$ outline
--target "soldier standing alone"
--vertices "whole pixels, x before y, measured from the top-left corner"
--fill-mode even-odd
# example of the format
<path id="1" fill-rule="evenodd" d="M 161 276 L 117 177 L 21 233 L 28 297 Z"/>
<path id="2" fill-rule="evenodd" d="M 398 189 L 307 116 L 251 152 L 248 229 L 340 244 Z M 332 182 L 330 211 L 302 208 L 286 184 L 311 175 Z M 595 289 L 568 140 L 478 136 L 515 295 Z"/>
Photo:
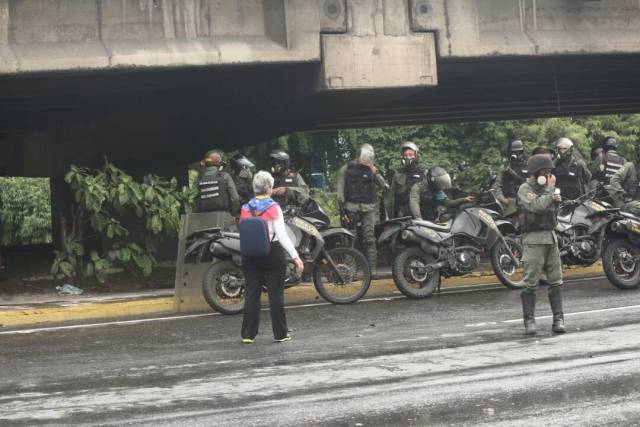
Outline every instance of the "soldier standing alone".
<path id="1" fill-rule="evenodd" d="M 415 143 L 408 141 L 401 144 L 401 152 L 403 169 L 395 173 L 392 180 L 391 189 L 391 214 L 393 218 L 411 216 L 410 204 L 409 202 L 411 189 L 413 185 L 421 181 L 423 176 L 423 171 L 418 163 L 419 148 Z"/>
<path id="2" fill-rule="evenodd" d="M 362 236 L 357 236 L 361 241 L 372 272 L 372 278 L 377 278 L 377 254 L 376 241 L 374 232 L 377 214 L 376 209 L 376 187 L 387 188 L 388 185 L 382 176 L 378 174 L 375 165 L 375 155 L 373 147 L 369 144 L 363 144 L 357 151 L 355 159 L 339 170 L 337 177 L 337 194 L 340 211 L 346 211 L 346 215 L 351 218 L 360 218 L 362 225 Z M 352 224 L 346 228 L 354 228 Z"/>
<path id="3" fill-rule="evenodd" d="M 524 275 L 523 284 L 525 288 L 521 294 L 525 332 L 528 336 L 536 334 L 535 316 L 536 292 L 540 278 L 544 272 L 549 284 L 548 295 L 553 315 L 552 331 L 556 333 L 565 333 L 562 292 L 562 269 L 557 240 L 554 230 L 557 222 L 557 207 L 561 199 L 561 195 L 556 193 L 556 177 L 550 173 L 554 165 L 549 156 L 544 154 L 530 156 L 527 167 L 529 177 L 527 181 L 520 186 L 517 196 L 519 207 L 523 216 L 523 255 Z"/>

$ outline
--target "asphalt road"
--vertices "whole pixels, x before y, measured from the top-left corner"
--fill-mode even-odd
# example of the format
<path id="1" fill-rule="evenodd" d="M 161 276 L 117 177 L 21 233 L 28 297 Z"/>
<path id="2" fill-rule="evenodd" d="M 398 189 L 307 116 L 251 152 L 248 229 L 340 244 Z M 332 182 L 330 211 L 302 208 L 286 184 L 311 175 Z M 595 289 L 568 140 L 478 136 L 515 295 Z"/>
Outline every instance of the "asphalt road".
<path id="1" fill-rule="evenodd" d="M 287 309 L 294 341 L 273 344 L 267 312 L 263 312 L 262 331 L 254 345 L 240 345 L 240 316 L 207 315 L 88 326 L 0 332 L 0 425 L 273 425 L 569 425 L 640 425 L 640 291 L 619 291 L 602 279 L 571 281 L 565 289 L 567 335 L 552 336 L 545 288 L 538 297 L 538 337 L 524 337 L 518 292 L 499 289 L 441 294 L 427 300 L 413 301 L 398 297 L 358 303 L 351 306 L 315 305 Z"/>

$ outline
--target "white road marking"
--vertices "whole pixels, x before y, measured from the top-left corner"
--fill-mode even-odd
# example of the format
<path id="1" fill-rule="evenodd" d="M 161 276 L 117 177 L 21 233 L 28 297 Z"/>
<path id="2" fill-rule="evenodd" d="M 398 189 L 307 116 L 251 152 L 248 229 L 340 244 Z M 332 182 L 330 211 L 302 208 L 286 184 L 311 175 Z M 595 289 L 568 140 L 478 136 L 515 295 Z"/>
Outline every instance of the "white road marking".
<path id="1" fill-rule="evenodd" d="M 570 313 L 564 313 L 565 317 L 585 315 L 586 314 L 600 313 L 605 312 L 620 311 L 635 310 L 640 309 L 640 305 L 632 305 L 630 306 L 624 306 L 601 309 L 590 310 Z M 522 318 L 513 319 L 505 320 L 497 322 L 485 322 L 474 324 L 466 324 L 465 327 L 481 327 L 491 325 L 496 325 L 502 323 L 514 323 L 523 322 Z M 546 315 L 544 316 L 536 316 L 536 320 L 539 319 L 549 319 L 553 317 L 552 315 Z"/>
<path id="2" fill-rule="evenodd" d="M 91 328 L 119 325 L 131 325 L 162 321 L 177 320 L 215 316 L 221 316 L 220 312 L 195 314 L 148 318 L 140 319 L 82 324 L 45 327 L 6 331 L 0 331 L 0 335 L 21 335 L 45 332 Z M 500 282 L 471 285 L 444 291 L 443 294 L 455 294 L 473 292 L 480 290 L 499 290 L 504 288 Z M 401 299 L 407 299 L 402 295 L 398 296 L 394 296 L 370 298 L 360 299 L 358 303 L 396 300 Z M 327 301 L 314 303 L 286 306 L 287 309 L 306 308 L 311 307 L 333 305 Z M 477 324 L 469 324 L 464 326 L 473 327 L 498 324 L 495 322 L 485 322 Z M 586 280 L 584 278 L 565 280 L 565 283 L 576 282 Z M 515 319 L 511 320 L 503 321 L 500 323 L 509 323 L 521 321 L 523 319 Z M 603 275 L 599 276 L 589 277 L 589 279 L 598 279 L 606 277 Z M 268 307 L 260 309 L 263 311 L 269 311 Z M 552 317 L 550 316 L 541 316 L 540 318 Z M 566 317 L 574 314 L 565 314 Z M 621 308 L 613 308 L 616 310 Z M 495 285 L 495 287 L 489 287 Z"/>

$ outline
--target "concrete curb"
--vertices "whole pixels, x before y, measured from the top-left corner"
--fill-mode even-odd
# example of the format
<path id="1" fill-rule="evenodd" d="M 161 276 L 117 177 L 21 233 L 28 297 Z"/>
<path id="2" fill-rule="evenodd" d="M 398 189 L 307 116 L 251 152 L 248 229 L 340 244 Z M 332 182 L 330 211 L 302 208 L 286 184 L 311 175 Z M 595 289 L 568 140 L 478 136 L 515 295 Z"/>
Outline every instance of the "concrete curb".
<path id="1" fill-rule="evenodd" d="M 74 299 L 36 304 L 18 304 L 0 305 L 0 327 L 12 327 L 45 323 L 53 323 L 86 320 L 123 318 L 136 316 L 169 314 L 174 312 L 174 297 L 160 296 L 154 295 L 147 297 L 132 293 L 130 298 L 123 296 L 114 300 L 107 296 L 105 301 L 96 302 L 97 298 Z M 465 276 L 446 279 L 442 281 L 442 289 L 451 289 L 471 286 L 486 289 L 488 285 L 494 284 L 499 287 L 497 278 L 491 272 L 480 272 Z M 286 301 L 288 305 L 315 302 L 321 299 L 317 294 L 313 286 L 298 286 L 286 290 Z M 365 298 L 371 298 L 400 295 L 391 278 L 374 281 Z M 602 267 L 597 264 L 590 267 L 566 269 L 564 274 L 568 277 L 586 275 L 602 274 Z"/>

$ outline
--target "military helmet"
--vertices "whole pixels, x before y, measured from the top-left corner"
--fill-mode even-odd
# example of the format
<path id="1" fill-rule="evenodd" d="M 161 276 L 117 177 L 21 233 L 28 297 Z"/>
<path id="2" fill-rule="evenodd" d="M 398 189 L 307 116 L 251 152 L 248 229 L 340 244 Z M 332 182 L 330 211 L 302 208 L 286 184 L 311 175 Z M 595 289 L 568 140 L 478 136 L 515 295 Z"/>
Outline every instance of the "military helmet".
<path id="1" fill-rule="evenodd" d="M 239 171 L 243 169 L 249 169 L 254 167 L 255 166 L 247 157 L 242 154 L 238 153 L 238 154 L 234 155 L 231 160 L 231 164 L 233 168 L 235 171 Z"/>
<path id="2" fill-rule="evenodd" d="M 283 150 L 278 149 L 271 152 L 270 157 L 274 172 L 279 172 L 283 170 L 288 170 L 290 167 L 290 155 Z"/>
<path id="3" fill-rule="evenodd" d="M 518 139 L 509 142 L 508 145 L 507 149 L 508 153 L 517 152 L 523 152 L 524 150 L 524 144 L 522 140 Z"/>
<path id="4" fill-rule="evenodd" d="M 206 152 L 203 161 L 206 166 L 220 166 L 224 165 L 224 155 L 222 151 L 217 149 L 213 149 Z"/>
<path id="5" fill-rule="evenodd" d="M 419 147 L 414 142 L 410 141 L 406 141 L 401 144 L 401 154 L 404 154 L 405 151 L 411 149 L 409 150 L 413 150 L 416 154 L 416 158 L 418 155 L 419 151 Z"/>
<path id="6" fill-rule="evenodd" d="M 529 175 L 537 175 L 538 172 L 543 169 L 547 169 L 551 170 L 554 166 L 550 155 L 546 154 L 535 154 L 528 159 L 527 170 Z"/>
<path id="7" fill-rule="evenodd" d="M 613 137 L 606 137 L 603 141 L 602 143 L 602 147 L 604 151 L 613 150 L 617 150 L 619 146 L 619 144 L 617 140 Z"/>
<path id="8" fill-rule="evenodd" d="M 560 137 L 554 144 L 556 148 L 567 148 L 569 149 L 573 147 L 573 142 L 571 139 L 564 137 Z"/>
<path id="9" fill-rule="evenodd" d="M 439 190 L 447 190 L 451 188 L 452 184 L 451 178 L 447 171 L 441 167 L 435 166 L 425 171 L 425 177 L 429 186 L 432 188 Z"/>

